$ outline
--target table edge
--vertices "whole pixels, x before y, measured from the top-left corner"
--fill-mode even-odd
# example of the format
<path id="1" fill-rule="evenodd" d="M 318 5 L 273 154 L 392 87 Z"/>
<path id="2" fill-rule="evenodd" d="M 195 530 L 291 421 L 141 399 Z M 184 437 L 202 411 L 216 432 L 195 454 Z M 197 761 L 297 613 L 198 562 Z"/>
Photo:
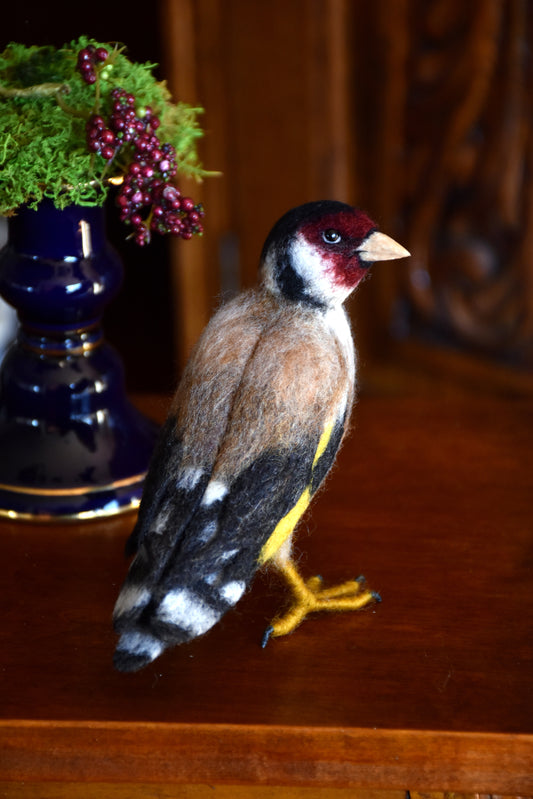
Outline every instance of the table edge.
<path id="1" fill-rule="evenodd" d="M 192 783 L 418 789 L 533 795 L 533 735 L 519 733 L 469 732 L 387 729 L 303 727 L 263 725 L 206 724 L 105 721 L 0 720 L 0 781 L 35 781 Z"/>

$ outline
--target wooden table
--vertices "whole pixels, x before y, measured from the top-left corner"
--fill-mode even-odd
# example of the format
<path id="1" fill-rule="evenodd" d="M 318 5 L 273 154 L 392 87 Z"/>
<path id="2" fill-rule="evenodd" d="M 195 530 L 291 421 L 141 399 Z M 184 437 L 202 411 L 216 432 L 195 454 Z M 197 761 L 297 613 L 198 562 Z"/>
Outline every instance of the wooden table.
<path id="1" fill-rule="evenodd" d="M 205 637 L 170 652 L 137 675 L 117 674 L 110 665 L 115 639 L 110 622 L 112 607 L 126 568 L 122 551 L 133 522 L 131 515 L 104 522 L 50 526 L 2 522 L 0 540 L 3 561 L 0 672 L 0 792 L 1 796 L 200 796 L 207 795 L 239 797 L 273 795 L 265 786 L 284 786 L 283 796 L 326 796 L 405 797 L 405 790 L 533 795 L 533 649 L 532 628 L 533 414 L 530 402 L 522 399 L 415 397 L 362 398 L 356 410 L 354 428 L 328 484 L 302 523 L 298 542 L 304 574 L 320 573 L 331 582 L 364 573 L 371 587 L 382 593 L 382 604 L 360 613 L 313 617 L 287 639 L 271 641 L 263 651 L 259 644 L 266 624 L 283 602 L 284 590 L 273 574 L 260 575 L 236 609 Z M 73 783 L 85 783 L 83 794 L 75 792 Z"/>

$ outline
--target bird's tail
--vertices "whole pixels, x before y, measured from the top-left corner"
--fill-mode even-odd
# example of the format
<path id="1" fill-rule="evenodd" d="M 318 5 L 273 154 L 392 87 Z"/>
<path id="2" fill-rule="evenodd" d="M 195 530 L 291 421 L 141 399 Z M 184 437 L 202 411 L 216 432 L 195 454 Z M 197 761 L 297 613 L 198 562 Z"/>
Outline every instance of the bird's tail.
<path id="1" fill-rule="evenodd" d="M 114 665 L 120 671 L 136 671 L 153 661 L 168 647 L 187 642 L 211 629 L 231 607 L 237 603 L 246 589 L 248 583 L 241 579 L 224 579 L 221 573 L 209 575 L 189 581 L 184 574 L 180 580 L 150 588 L 146 582 L 142 583 L 132 581 L 131 572 L 118 598 L 113 615 L 114 628 L 120 635 L 114 658 Z"/>
<path id="2" fill-rule="evenodd" d="M 160 639 L 146 631 L 132 629 L 132 630 L 122 633 L 113 657 L 113 663 L 116 669 L 121 672 L 135 672 L 146 666 L 158 657 L 164 651 L 165 647 L 163 643 Z"/>

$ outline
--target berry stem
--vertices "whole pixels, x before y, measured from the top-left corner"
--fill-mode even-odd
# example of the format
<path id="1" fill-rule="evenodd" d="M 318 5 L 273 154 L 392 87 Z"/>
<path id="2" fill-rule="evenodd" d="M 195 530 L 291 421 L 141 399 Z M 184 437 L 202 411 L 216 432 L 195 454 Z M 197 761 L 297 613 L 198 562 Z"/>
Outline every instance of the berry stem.
<path id="1" fill-rule="evenodd" d="M 47 97 L 51 95 L 68 94 L 70 91 L 68 84 L 54 83 L 44 83 L 22 88 L 20 87 L 13 88 L 5 87 L 0 85 L 0 96 L 9 98 Z"/>
<path id="2" fill-rule="evenodd" d="M 62 111 L 63 111 L 71 116 L 81 118 L 87 120 L 89 116 L 86 112 L 78 110 L 73 108 L 63 101 L 61 92 L 58 92 L 55 96 L 56 101 Z"/>

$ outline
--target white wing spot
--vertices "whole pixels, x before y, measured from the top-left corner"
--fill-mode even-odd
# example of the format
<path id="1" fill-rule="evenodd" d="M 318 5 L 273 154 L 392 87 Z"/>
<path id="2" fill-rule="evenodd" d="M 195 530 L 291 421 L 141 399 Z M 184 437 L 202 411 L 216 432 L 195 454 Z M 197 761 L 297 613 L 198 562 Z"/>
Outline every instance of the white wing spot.
<path id="1" fill-rule="evenodd" d="M 234 604 L 240 599 L 244 592 L 245 588 L 245 583 L 242 581 L 232 581 L 224 585 L 220 591 L 221 596 L 227 603 Z"/>
<path id="2" fill-rule="evenodd" d="M 206 524 L 199 535 L 199 541 L 202 543 L 206 543 L 212 540 L 216 534 L 218 529 L 218 523 L 214 520 Z"/>
<path id="3" fill-rule="evenodd" d="M 170 514 L 170 509 L 164 509 L 156 518 L 151 528 L 153 532 L 159 535 L 165 532 Z"/>
<path id="4" fill-rule="evenodd" d="M 153 660 L 159 656 L 164 648 L 161 641 L 148 633 L 134 632 L 126 632 L 120 638 L 117 647 L 117 651 L 122 652 L 126 652 L 137 655 L 147 655 Z"/>
<path id="5" fill-rule="evenodd" d="M 218 621 L 219 615 L 211 607 L 195 594 L 187 589 L 178 589 L 169 592 L 164 598 L 160 604 L 157 615 L 161 621 L 178 626 L 184 630 L 198 636 L 207 631 Z"/>
<path id="6" fill-rule="evenodd" d="M 175 486 L 179 489 L 192 490 L 198 483 L 203 473 L 202 468 L 186 467 L 180 475 Z"/>
<path id="7" fill-rule="evenodd" d="M 114 610 L 114 616 L 120 616 L 134 609 L 138 609 L 146 606 L 152 597 L 150 591 L 141 585 L 130 585 L 123 589 L 118 598 Z"/>
<path id="8" fill-rule="evenodd" d="M 234 548 L 229 550 L 228 550 L 220 555 L 219 560 L 221 562 L 225 562 L 230 559 L 239 552 L 239 548 Z"/>
<path id="9" fill-rule="evenodd" d="M 211 480 L 207 486 L 201 503 L 203 506 L 207 506 L 217 501 L 220 501 L 228 492 L 228 486 L 220 480 Z"/>

